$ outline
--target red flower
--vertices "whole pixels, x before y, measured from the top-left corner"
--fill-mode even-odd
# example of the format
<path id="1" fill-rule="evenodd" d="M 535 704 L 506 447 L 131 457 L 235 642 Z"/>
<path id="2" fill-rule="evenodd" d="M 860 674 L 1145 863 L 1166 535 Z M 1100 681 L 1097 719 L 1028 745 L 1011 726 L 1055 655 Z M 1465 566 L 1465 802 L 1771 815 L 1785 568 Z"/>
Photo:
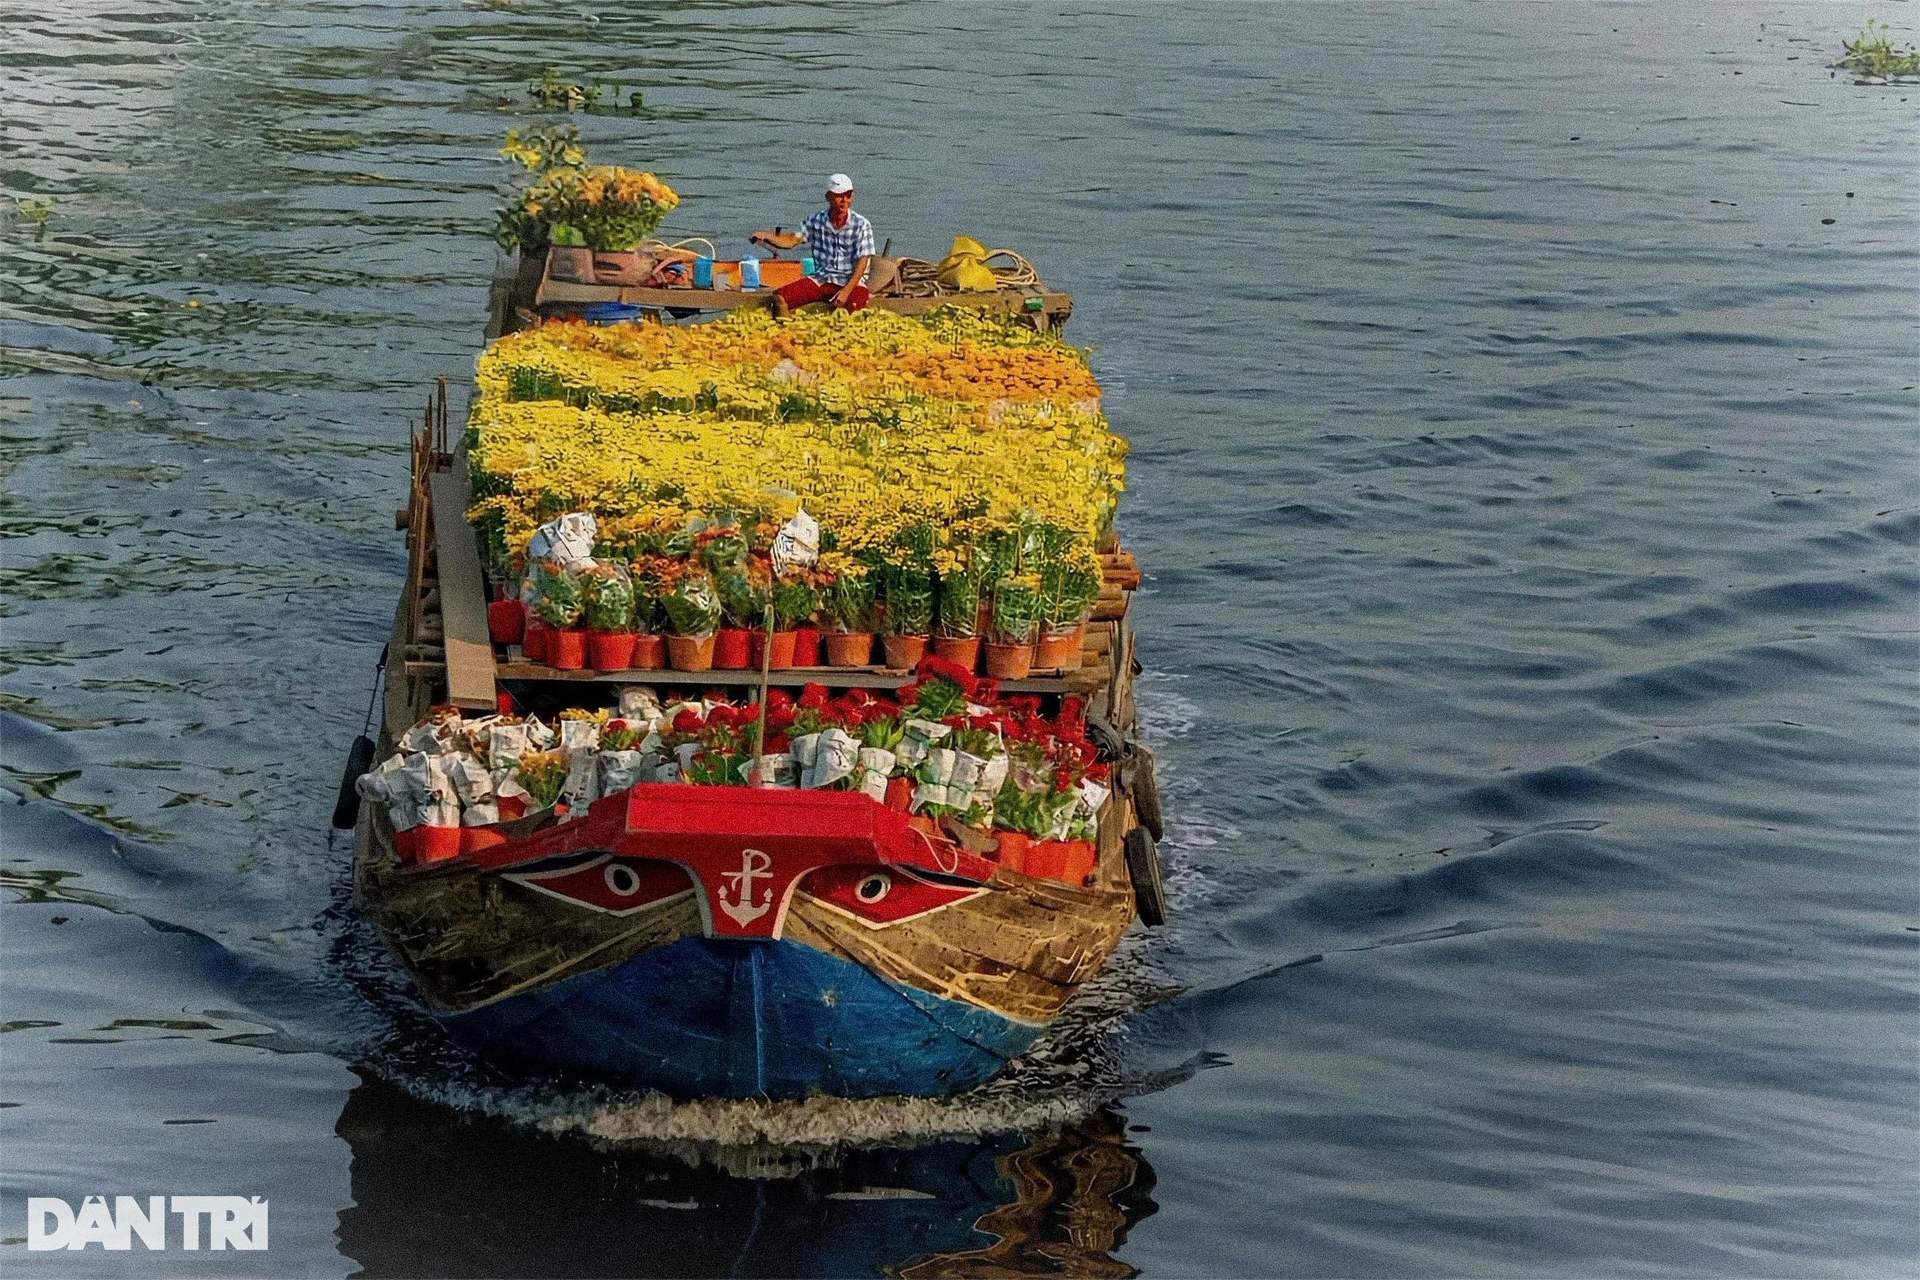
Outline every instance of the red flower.
<path id="1" fill-rule="evenodd" d="M 783 732 L 776 732 L 766 741 L 765 750 L 766 754 L 776 754 L 785 753 L 790 750 L 790 738 Z"/>
<path id="2" fill-rule="evenodd" d="M 1084 711 L 1085 703 L 1084 698 L 1077 695 L 1069 695 L 1063 699 L 1059 720 L 1062 724 L 1071 723 L 1084 724 Z"/>
<path id="3" fill-rule="evenodd" d="M 922 681 L 937 677 L 953 683 L 968 697 L 973 695 L 977 682 L 972 672 L 958 663 L 935 654 L 927 654 L 915 668 L 915 676 Z"/>
<path id="4" fill-rule="evenodd" d="M 1012 696 L 1006 699 L 1008 707 L 1015 713 L 1024 717 L 1036 717 L 1040 714 L 1041 700 L 1037 695 L 1023 694 Z"/>
<path id="5" fill-rule="evenodd" d="M 992 706 L 1000 701 L 1000 681 L 995 677 L 982 677 L 977 680 L 970 696 L 977 703 Z"/>
<path id="6" fill-rule="evenodd" d="M 917 681 L 901 685 L 896 692 L 896 696 L 901 705 L 909 705 L 916 701 L 920 690 L 920 685 Z"/>
<path id="7" fill-rule="evenodd" d="M 672 731 L 677 734 L 697 734 L 705 728 L 705 719 L 693 708 L 685 708 L 676 716 L 672 724 Z"/>
<path id="8" fill-rule="evenodd" d="M 798 702 L 799 706 L 821 709 L 827 708 L 829 699 L 826 687 L 817 683 L 809 682 L 803 688 L 802 695 Z"/>
<path id="9" fill-rule="evenodd" d="M 768 691 L 768 703 L 770 716 L 776 718 L 784 712 L 790 715 L 796 704 L 792 696 L 785 689 L 775 688 Z"/>
<path id="10" fill-rule="evenodd" d="M 707 724 L 711 727 L 731 727 L 738 723 L 736 719 L 736 709 L 727 704 L 723 703 L 710 708 L 707 715 Z"/>

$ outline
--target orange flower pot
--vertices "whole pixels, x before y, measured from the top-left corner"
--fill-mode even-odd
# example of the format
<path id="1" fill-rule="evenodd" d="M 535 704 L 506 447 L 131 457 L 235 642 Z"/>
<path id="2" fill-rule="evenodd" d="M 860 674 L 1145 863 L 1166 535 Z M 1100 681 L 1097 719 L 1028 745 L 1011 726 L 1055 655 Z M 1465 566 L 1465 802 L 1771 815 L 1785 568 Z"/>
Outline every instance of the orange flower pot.
<path id="1" fill-rule="evenodd" d="M 631 669 L 653 670 L 665 668 L 667 662 L 665 638 L 656 634 L 637 634 L 634 638 L 635 642 L 631 659 Z"/>
<path id="2" fill-rule="evenodd" d="M 1005 680 L 1017 680 L 1026 678 L 1032 669 L 1034 654 L 1034 646 L 1030 644 L 1002 644 L 989 642 L 985 645 L 986 653 L 986 674 L 993 678 Z"/>
<path id="3" fill-rule="evenodd" d="M 611 632 L 590 629 L 587 634 L 589 666 L 596 671 L 623 671 L 631 668 L 636 637 L 632 632 Z"/>
<path id="4" fill-rule="evenodd" d="M 770 649 L 767 633 L 756 631 L 751 634 L 751 649 L 750 668 L 756 670 L 760 669 L 764 663 L 768 670 L 787 670 L 794 666 L 795 640 L 796 633 L 792 631 L 777 631 L 772 634 Z"/>
<path id="5" fill-rule="evenodd" d="M 713 652 L 712 666 L 719 669 L 734 670 L 747 668 L 751 659 L 751 640 L 753 632 L 747 629 L 722 626 L 717 632 Z"/>
<path id="6" fill-rule="evenodd" d="M 578 670 L 586 668 L 587 634 L 584 629 L 568 628 L 552 630 L 548 638 L 547 664 L 558 670 Z"/>
<path id="7" fill-rule="evenodd" d="M 526 627 L 526 615 L 524 606 L 520 600 L 501 600 L 492 602 L 488 606 L 488 622 L 491 641 L 496 644 L 516 644 L 522 642 Z"/>
<path id="8" fill-rule="evenodd" d="M 711 670 L 714 664 L 715 635 L 710 634 L 705 636 L 667 636 L 666 642 L 670 667 L 675 670 L 694 672 Z"/>
<path id="9" fill-rule="evenodd" d="M 862 667 L 870 664 L 874 638 L 871 632 L 827 632 L 825 638 L 828 665 L 834 667 Z"/>
<path id="10" fill-rule="evenodd" d="M 890 778 L 886 789 L 885 804 L 889 808 L 906 813 L 910 809 L 914 785 L 911 779 L 903 777 Z"/>
<path id="11" fill-rule="evenodd" d="M 1033 666 L 1045 669 L 1076 670 L 1081 664 L 1084 636 L 1084 627 L 1076 627 L 1065 631 L 1044 633 L 1037 644 Z"/>
<path id="12" fill-rule="evenodd" d="M 1011 831 L 1000 831 L 996 833 L 998 841 L 998 859 L 1001 866 L 1008 870 L 1023 873 L 1027 872 L 1027 852 L 1032 842 L 1031 837 L 1024 833 Z"/>
<path id="13" fill-rule="evenodd" d="M 977 636 L 963 638 L 935 637 L 932 642 L 933 651 L 937 656 L 957 664 L 972 672 L 977 672 L 979 667 L 981 640 Z"/>
<path id="14" fill-rule="evenodd" d="M 548 661 L 549 641 L 554 629 L 542 620 L 530 617 L 526 623 L 523 635 L 523 649 L 526 660 L 530 663 L 544 664 Z"/>
<path id="15" fill-rule="evenodd" d="M 414 829 L 418 832 L 417 860 L 424 864 L 447 860 L 457 857 L 461 853 L 462 827 L 422 825 Z"/>
<path id="16" fill-rule="evenodd" d="M 815 667 L 820 665 L 821 651 L 821 633 L 816 627 L 806 625 L 795 629 L 793 633 L 794 639 L 793 665 L 799 667 Z"/>
<path id="17" fill-rule="evenodd" d="M 911 670 L 925 657 L 929 641 L 926 635 L 902 635 L 888 634 L 883 637 L 883 645 L 886 667 L 892 671 Z"/>

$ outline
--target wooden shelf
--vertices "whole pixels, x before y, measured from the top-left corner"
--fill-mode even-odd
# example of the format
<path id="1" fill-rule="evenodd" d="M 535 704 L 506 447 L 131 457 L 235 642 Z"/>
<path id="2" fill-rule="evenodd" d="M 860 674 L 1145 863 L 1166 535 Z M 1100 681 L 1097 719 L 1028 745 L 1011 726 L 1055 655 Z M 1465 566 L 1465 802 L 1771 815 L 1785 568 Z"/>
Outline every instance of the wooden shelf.
<path id="1" fill-rule="evenodd" d="M 643 684 L 685 686 L 757 686 L 760 676 L 758 669 L 715 669 L 703 672 L 688 672 L 669 669 L 637 669 L 620 672 L 558 669 L 510 658 L 496 664 L 498 679 L 510 680 L 598 684 Z M 815 682 L 829 688 L 895 689 L 913 679 L 912 673 L 878 668 L 843 668 L 811 667 L 774 671 L 769 674 L 770 685 L 789 688 Z M 1003 681 L 999 684 L 1004 693 L 1065 694 L 1075 682 L 1066 673 Z"/>
<path id="2" fill-rule="evenodd" d="M 533 304 L 543 310 L 582 309 L 593 304 L 616 302 L 646 307 L 701 311 L 728 310 L 765 303 L 774 290 L 725 290 L 587 285 L 547 279 L 540 283 Z M 1029 287 L 988 292 L 960 293 L 929 297 L 875 297 L 868 306 L 902 315 L 925 315 L 947 305 L 1013 313 L 1027 312 L 1030 299 L 1040 299 L 1042 315 L 1064 318 L 1072 313 L 1072 295 Z"/>

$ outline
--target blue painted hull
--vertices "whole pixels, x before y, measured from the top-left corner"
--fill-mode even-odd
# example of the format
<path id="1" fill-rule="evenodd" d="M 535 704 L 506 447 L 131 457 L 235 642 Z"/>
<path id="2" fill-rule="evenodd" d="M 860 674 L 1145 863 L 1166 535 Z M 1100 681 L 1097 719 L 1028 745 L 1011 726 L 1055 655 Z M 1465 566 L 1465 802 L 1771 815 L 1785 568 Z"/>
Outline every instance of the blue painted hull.
<path id="1" fill-rule="evenodd" d="M 685 937 L 613 966 L 442 1019 L 454 1036 L 490 1060 L 525 1071 L 569 1073 L 656 1089 L 682 1099 L 709 1096 L 796 1098 L 818 1093 L 847 1097 L 951 1094 L 980 1084 L 1029 1047 L 1040 1029 L 980 1008 L 888 981 L 862 967 L 793 941 L 735 942 Z"/>

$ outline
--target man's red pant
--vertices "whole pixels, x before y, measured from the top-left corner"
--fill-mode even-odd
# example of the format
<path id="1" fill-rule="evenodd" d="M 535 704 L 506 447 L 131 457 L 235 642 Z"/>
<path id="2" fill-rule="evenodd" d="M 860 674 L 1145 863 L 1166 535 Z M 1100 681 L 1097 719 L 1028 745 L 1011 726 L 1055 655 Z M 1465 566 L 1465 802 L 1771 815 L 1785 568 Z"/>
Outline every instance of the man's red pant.
<path id="1" fill-rule="evenodd" d="M 784 286 L 776 291 L 780 298 L 791 308 L 797 308 L 820 301 L 831 301 L 842 287 L 811 277 L 804 277 L 799 280 Z M 850 312 L 861 310 L 869 303 L 870 291 L 863 285 L 853 287 L 844 309 Z"/>

